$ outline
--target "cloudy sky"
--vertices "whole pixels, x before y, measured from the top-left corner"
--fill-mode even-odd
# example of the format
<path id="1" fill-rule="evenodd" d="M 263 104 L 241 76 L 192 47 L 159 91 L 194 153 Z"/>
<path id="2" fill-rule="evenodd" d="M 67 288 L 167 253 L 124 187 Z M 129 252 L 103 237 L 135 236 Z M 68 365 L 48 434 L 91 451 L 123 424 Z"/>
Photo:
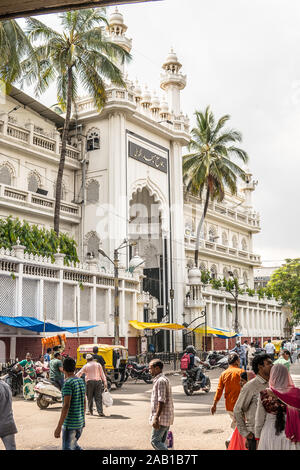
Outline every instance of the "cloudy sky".
<path id="1" fill-rule="evenodd" d="M 128 28 L 127 35 L 133 39 L 133 63 L 129 65 L 130 79 L 138 78 L 142 85 L 147 84 L 150 90 L 159 91 L 159 81 L 161 65 L 172 46 L 183 65 L 183 72 L 187 74 L 187 87 L 182 93 L 182 109 L 192 120 L 195 109 L 202 110 L 209 104 L 217 117 L 227 113 L 231 115 L 231 124 L 243 133 L 243 146 L 250 155 L 249 165 L 258 184 L 254 196 L 255 209 L 261 213 L 262 233 L 254 236 L 254 251 L 261 255 L 266 264 L 276 264 L 288 257 L 300 257 L 299 242 L 300 220 L 299 214 L 300 140 L 300 0 L 206 0 L 164 0 L 140 4 L 127 5 L 120 8 Z M 51 25 L 55 24 L 55 15 L 47 18 Z M 49 95 L 40 99 L 49 105 Z"/>

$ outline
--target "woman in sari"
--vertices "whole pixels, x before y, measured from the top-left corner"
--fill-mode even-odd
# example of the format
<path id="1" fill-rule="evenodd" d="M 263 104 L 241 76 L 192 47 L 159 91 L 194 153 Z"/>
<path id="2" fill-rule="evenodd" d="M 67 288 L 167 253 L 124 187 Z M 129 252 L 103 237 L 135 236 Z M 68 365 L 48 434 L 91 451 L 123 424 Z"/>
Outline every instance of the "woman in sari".
<path id="1" fill-rule="evenodd" d="M 255 421 L 255 437 L 259 439 L 258 450 L 300 450 L 300 389 L 294 386 L 294 384 L 287 368 L 281 364 L 274 364 L 271 370 L 269 382 L 269 388 L 260 392 Z"/>
<path id="2" fill-rule="evenodd" d="M 26 359 L 22 361 L 17 364 L 17 368 L 23 370 L 23 395 L 25 400 L 34 400 L 34 388 L 36 381 L 36 372 L 34 364 L 34 362 L 32 361 L 30 353 L 26 353 Z"/>

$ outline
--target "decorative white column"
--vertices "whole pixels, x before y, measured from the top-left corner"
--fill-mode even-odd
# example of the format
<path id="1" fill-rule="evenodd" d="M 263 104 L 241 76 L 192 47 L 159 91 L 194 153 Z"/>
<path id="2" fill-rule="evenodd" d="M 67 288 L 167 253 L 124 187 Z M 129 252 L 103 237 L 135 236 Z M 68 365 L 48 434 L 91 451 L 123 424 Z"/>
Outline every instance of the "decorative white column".
<path id="1" fill-rule="evenodd" d="M 169 162 L 171 163 L 169 168 L 170 176 L 171 218 L 172 230 L 172 253 L 171 266 L 173 281 L 174 296 L 173 305 L 173 321 L 182 324 L 183 320 L 182 315 L 184 311 L 185 285 L 186 280 L 185 263 L 182 261 L 185 259 L 184 238 L 184 230 L 182 217 L 183 211 L 182 155 L 181 144 L 173 141 L 171 145 Z M 176 333 L 175 348 L 178 351 L 182 350 L 182 333 Z"/>
<path id="2" fill-rule="evenodd" d="M 14 359 L 15 361 L 16 357 L 16 336 L 12 336 L 10 339 L 10 359 Z"/>
<path id="3" fill-rule="evenodd" d="M 108 169 L 108 186 L 110 210 L 106 215 L 106 219 L 108 224 L 108 233 L 106 233 L 107 240 L 104 241 L 104 250 L 108 255 L 112 257 L 114 251 L 123 241 L 127 234 L 127 220 L 128 214 L 126 190 L 127 181 L 126 177 L 127 171 L 127 156 L 125 140 L 125 116 L 121 113 L 113 113 L 109 115 L 108 124 L 108 136 L 109 160 Z M 120 265 L 126 266 L 126 250 L 120 250 Z"/>
<path id="4" fill-rule="evenodd" d="M 216 327 L 218 328 L 222 328 L 220 322 L 220 307 L 219 303 L 216 303 Z"/>

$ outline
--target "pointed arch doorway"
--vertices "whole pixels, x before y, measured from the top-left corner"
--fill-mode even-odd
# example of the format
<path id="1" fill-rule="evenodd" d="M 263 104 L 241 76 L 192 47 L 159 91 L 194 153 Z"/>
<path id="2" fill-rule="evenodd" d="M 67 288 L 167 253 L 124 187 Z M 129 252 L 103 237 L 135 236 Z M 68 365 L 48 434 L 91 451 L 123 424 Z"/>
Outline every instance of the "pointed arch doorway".
<path id="1" fill-rule="evenodd" d="M 129 222 L 128 233 L 129 239 L 137 243 L 135 247 L 130 247 L 129 259 L 137 253 L 145 260 L 145 267 L 143 271 L 145 277 L 143 281 L 143 290 L 150 293 L 158 302 L 154 316 L 145 310 L 144 315 L 144 321 L 151 321 L 156 320 L 157 322 L 166 321 L 169 312 L 168 297 L 169 273 L 169 258 L 168 241 L 165 233 L 164 226 L 165 215 L 163 203 L 157 194 L 153 194 L 153 191 L 147 185 L 138 188 L 132 194 L 129 204 Z M 154 342 L 156 352 L 161 352 L 170 350 L 170 331 L 160 331 L 148 339 L 148 343 Z"/>

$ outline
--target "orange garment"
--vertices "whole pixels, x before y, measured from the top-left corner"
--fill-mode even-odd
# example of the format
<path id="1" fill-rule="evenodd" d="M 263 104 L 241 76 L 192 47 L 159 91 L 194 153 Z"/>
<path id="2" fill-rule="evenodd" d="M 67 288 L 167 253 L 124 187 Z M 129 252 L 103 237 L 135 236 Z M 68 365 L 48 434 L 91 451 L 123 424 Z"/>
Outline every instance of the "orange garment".
<path id="1" fill-rule="evenodd" d="M 220 399 L 222 395 L 224 388 L 225 390 L 224 394 L 225 402 L 225 406 L 227 411 L 232 411 L 240 393 L 241 388 L 240 385 L 240 375 L 244 370 L 234 365 L 230 365 L 227 370 L 222 373 L 220 377 L 216 393 L 214 398 L 214 402 L 217 403 Z"/>

